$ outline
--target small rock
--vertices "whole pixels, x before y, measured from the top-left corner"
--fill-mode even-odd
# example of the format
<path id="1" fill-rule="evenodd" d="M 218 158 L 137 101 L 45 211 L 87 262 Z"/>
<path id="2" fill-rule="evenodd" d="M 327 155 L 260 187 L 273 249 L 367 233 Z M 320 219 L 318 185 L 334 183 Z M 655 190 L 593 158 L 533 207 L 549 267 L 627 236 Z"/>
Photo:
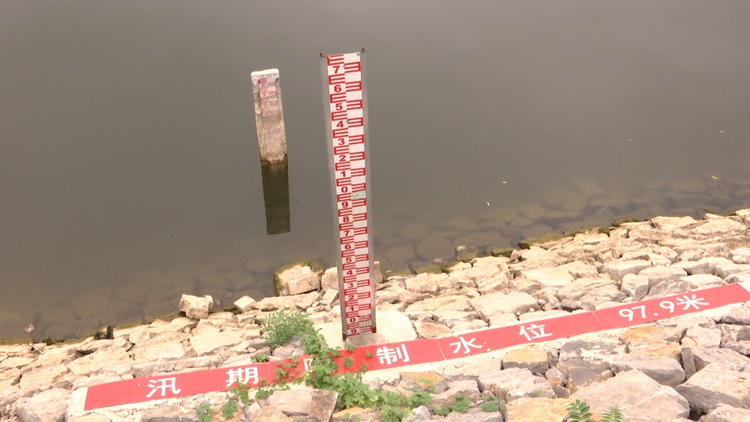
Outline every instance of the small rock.
<path id="1" fill-rule="evenodd" d="M 677 392 L 686 398 L 691 407 L 703 413 L 707 413 L 721 404 L 725 404 L 737 407 L 746 407 L 747 398 L 750 393 L 750 384 L 745 373 L 734 371 L 719 363 L 711 363 L 688 379 L 685 383 L 676 387 Z"/>
<path id="2" fill-rule="evenodd" d="M 374 409 L 357 407 L 357 406 L 342 410 L 332 415 L 331 422 L 351 422 L 357 420 L 361 422 L 381 422 L 382 420 L 378 411 Z M 269 418 L 268 422 L 272 422 Z"/>
<path id="3" fill-rule="evenodd" d="M 627 344 L 629 353 L 635 354 L 661 356 L 665 356 L 677 359 L 681 356 L 681 349 L 677 342 L 682 336 L 682 330 L 674 327 L 658 327 L 650 325 L 628 329 L 620 336 L 620 340 Z"/>
<path id="4" fill-rule="evenodd" d="M 402 421 L 407 422 L 426 421 L 431 420 L 430 416 L 430 412 L 428 406 L 422 405 L 410 410 L 408 415 L 403 418 Z"/>
<path id="5" fill-rule="evenodd" d="M 638 275 L 646 276 L 649 280 L 649 289 L 652 289 L 660 283 L 675 281 L 683 277 L 688 275 L 684 269 L 672 267 L 658 266 L 654 267 L 646 268 L 639 272 Z"/>
<path id="6" fill-rule="evenodd" d="M 750 325 L 750 307 L 747 306 L 747 304 L 743 304 L 740 306 L 736 306 L 731 309 L 727 315 L 722 318 L 722 322 L 728 324 L 733 324 Z"/>
<path id="7" fill-rule="evenodd" d="M 688 372 L 688 368 L 694 368 L 693 372 L 702 370 L 703 368 L 712 363 L 719 363 L 732 370 L 739 371 L 744 371 L 750 364 L 749 358 L 733 350 L 726 348 L 685 347 L 683 347 L 681 354 L 683 365 L 685 367 L 688 378 L 693 374 Z"/>
<path id="8" fill-rule="evenodd" d="M 207 318 L 212 305 L 213 305 L 213 299 L 209 294 L 201 297 L 191 295 L 183 294 L 179 304 L 179 310 L 185 313 L 189 318 L 196 319 L 202 319 Z"/>
<path id="9" fill-rule="evenodd" d="M 320 280 L 319 273 L 315 272 L 309 265 L 298 264 L 276 273 L 274 277 L 274 283 L 278 296 L 292 296 L 304 293 L 311 292 L 320 288 Z"/>
<path id="10" fill-rule="evenodd" d="M 556 398 L 538 398 L 524 397 L 507 404 L 507 421 L 532 422 L 559 422 L 568 416 L 567 406 L 570 402 L 570 400 Z"/>
<path id="11" fill-rule="evenodd" d="M 21 398 L 15 404 L 15 414 L 24 422 L 58 421 L 63 419 L 67 410 L 68 406 L 67 402 L 71 395 L 72 391 L 59 388 L 53 388 L 35 395 L 29 398 Z"/>
<path id="12" fill-rule="evenodd" d="M 329 289 L 325 291 L 321 300 L 324 304 L 331 304 L 338 298 L 339 294 L 338 290 L 334 289 Z"/>
<path id="13" fill-rule="evenodd" d="M 560 267 L 555 268 L 548 268 L 523 271 L 521 277 L 538 283 L 545 287 L 565 287 L 574 281 L 574 278 L 569 271 Z"/>
<path id="14" fill-rule="evenodd" d="M 717 328 L 708 328 L 697 326 L 693 326 L 688 329 L 681 341 L 681 346 L 696 347 L 716 348 L 720 347 L 722 335 L 721 330 Z"/>
<path id="15" fill-rule="evenodd" d="M 418 321 L 413 324 L 420 338 L 437 338 L 449 335 L 453 334 L 452 333 L 451 329 L 444 325 L 428 322 L 424 322 Z"/>
<path id="16" fill-rule="evenodd" d="M 647 276 L 632 274 L 627 274 L 622 278 L 621 290 L 633 298 L 634 301 L 640 301 L 645 297 L 649 290 L 649 280 Z"/>
<path id="17" fill-rule="evenodd" d="M 638 420 L 671 421 L 677 417 L 688 417 L 690 408 L 687 400 L 671 388 L 658 383 L 638 370 L 632 370 L 621 372 L 614 377 L 603 382 L 594 384 L 584 388 L 572 395 L 571 399 L 578 399 L 590 404 L 592 413 L 600 413 L 606 411 L 609 406 L 616 406 L 622 411 L 624 420 Z"/>
<path id="18" fill-rule="evenodd" d="M 599 383 L 614 376 L 614 375 L 608 362 L 597 360 L 591 360 L 578 357 L 571 357 L 573 358 L 561 359 L 556 366 L 567 378 L 567 382 L 566 386 L 570 391 L 574 392 L 592 384 Z"/>
<path id="19" fill-rule="evenodd" d="M 141 422 L 190 422 L 197 421 L 196 413 L 195 409 L 190 408 L 175 404 L 168 406 L 160 407 L 144 411 L 141 417 Z"/>
<path id="20" fill-rule="evenodd" d="M 641 271 L 652 266 L 651 262 L 644 260 L 629 260 L 627 261 L 621 261 L 605 264 L 603 268 L 604 272 L 610 275 L 611 278 L 617 281 L 621 281 L 626 274 L 637 274 Z"/>
<path id="21" fill-rule="evenodd" d="M 314 390 L 312 393 L 308 414 L 311 419 L 316 422 L 326 422 L 330 420 L 336 405 L 338 397 L 338 392 L 322 390 Z"/>
<path id="22" fill-rule="evenodd" d="M 478 381 L 481 392 L 489 391 L 501 400 L 508 400 L 508 392 L 526 387 L 526 389 L 531 388 L 542 388 L 540 384 L 550 385 L 543 378 L 534 376 L 529 370 L 518 368 L 512 368 L 490 374 L 480 375 Z"/>
<path id="23" fill-rule="evenodd" d="M 332 290 L 338 291 L 339 286 L 338 281 L 338 274 L 337 267 L 333 267 L 325 270 L 325 271 L 321 277 L 321 288 L 323 291 Z"/>
<path id="24" fill-rule="evenodd" d="M 252 309 L 252 304 L 256 301 L 252 297 L 245 295 L 234 302 L 234 306 L 242 312 L 246 312 Z"/>
<path id="25" fill-rule="evenodd" d="M 674 387 L 684 382 L 686 377 L 685 372 L 679 362 L 672 358 L 660 356 L 625 354 L 608 356 L 607 360 L 610 364 L 615 374 L 635 369 L 640 371 L 654 380 L 663 385 Z"/>
<path id="26" fill-rule="evenodd" d="M 534 374 L 542 375 L 550 369 L 547 352 L 539 344 L 535 344 L 508 352 L 502 359 L 502 365 L 503 369 L 514 368 L 526 368 Z"/>
<path id="27" fill-rule="evenodd" d="M 730 406 L 725 404 L 720 404 L 701 419 L 701 422 L 731 422 L 750 421 L 750 410 L 742 408 Z"/>
<path id="28" fill-rule="evenodd" d="M 190 344 L 198 355 L 204 355 L 213 352 L 222 347 L 234 346 L 240 343 L 244 338 L 243 332 L 234 330 L 219 331 L 218 329 L 213 329 L 211 330 L 204 330 L 190 338 Z"/>
<path id="29" fill-rule="evenodd" d="M 494 315 L 500 313 L 505 313 L 515 315 L 518 313 L 525 313 L 539 310 L 537 300 L 529 294 L 512 292 L 508 294 L 500 293 L 493 293 L 481 296 L 470 301 L 474 308 L 482 314 L 488 320 Z"/>
<path id="30" fill-rule="evenodd" d="M 437 295 L 438 291 L 443 290 L 448 290 L 451 286 L 451 280 L 448 274 L 431 274 L 426 276 L 409 278 L 406 281 L 406 289 L 419 293 L 426 293 L 432 295 Z"/>
<path id="31" fill-rule="evenodd" d="M 267 399 L 268 404 L 280 410 L 287 416 L 305 416 L 309 414 L 310 407 L 312 400 L 312 394 L 315 390 L 311 388 L 300 388 L 300 389 L 276 391 Z"/>
<path id="32" fill-rule="evenodd" d="M 400 375 L 401 381 L 399 384 L 399 388 L 410 389 L 416 391 L 425 391 L 430 389 L 434 389 L 434 393 L 439 394 L 445 392 L 448 388 L 448 381 L 443 377 L 434 373 L 428 372 L 401 372 Z"/>
<path id="33" fill-rule="evenodd" d="M 253 415 L 252 422 L 292 422 L 295 420 L 285 415 L 280 409 L 279 409 L 274 406 L 269 404 L 256 411 Z M 339 420 L 342 422 L 344 420 Z"/>

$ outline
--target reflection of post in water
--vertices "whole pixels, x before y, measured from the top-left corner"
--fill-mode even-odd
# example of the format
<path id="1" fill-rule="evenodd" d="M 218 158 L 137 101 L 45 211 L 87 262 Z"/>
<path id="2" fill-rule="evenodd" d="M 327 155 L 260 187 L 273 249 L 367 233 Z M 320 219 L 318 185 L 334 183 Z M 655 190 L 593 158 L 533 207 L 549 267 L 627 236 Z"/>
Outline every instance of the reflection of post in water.
<path id="1" fill-rule="evenodd" d="M 264 71 L 252 72 L 251 76 L 253 85 L 256 123 L 261 162 L 263 190 L 266 213 L 267 232 L 269 235 L 290 232 L 289 192 L 288 181 L 288 162 L 279 73 L 277 69 L 269 69 Z"/>
<path id="2" fill-rule="evenodd" d="M 289 197 L 288 174 L 288 160 L 286 156 L 282 161 L 270 162 L 261 159 L 262 180 L 266 217 L 267 233 L 270 235 L 290 232 L 290 218 Z"/>

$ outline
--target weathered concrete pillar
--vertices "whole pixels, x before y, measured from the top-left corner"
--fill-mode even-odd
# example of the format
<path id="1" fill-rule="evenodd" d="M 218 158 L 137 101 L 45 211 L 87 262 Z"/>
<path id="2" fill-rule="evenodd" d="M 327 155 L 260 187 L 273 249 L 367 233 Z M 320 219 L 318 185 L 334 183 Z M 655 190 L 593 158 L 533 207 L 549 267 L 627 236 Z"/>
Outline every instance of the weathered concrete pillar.
<path id="1" fill-rule="evenodd" d="M 288 181 L 288 161 L 279 72 L 276 68 L 260 71 L 252 72 L 251 76 L 253 85 L 255 114 L 262 173 L 264 200 L 266 211 L 267 232 L 269 235 L 290 232 L 289 192 Z"/>

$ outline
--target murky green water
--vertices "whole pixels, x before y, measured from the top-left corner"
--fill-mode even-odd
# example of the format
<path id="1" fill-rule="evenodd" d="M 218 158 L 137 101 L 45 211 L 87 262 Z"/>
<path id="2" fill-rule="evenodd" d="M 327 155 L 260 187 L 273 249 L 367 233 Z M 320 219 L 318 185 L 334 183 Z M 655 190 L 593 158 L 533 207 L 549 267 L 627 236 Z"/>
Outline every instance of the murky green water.
<path id="1" fill-rule="evenodd" d="M 413 269 L 436 258 L 450 259 L 456 247 L 513 246 L 522 238 L 550 230 L 571 230 L 582 225 L 606 224 L 623 215 L 646 217 L 667 213 L 699 215 L 706 209 L 724 213 L 750 206 L 750 119 L 750 26 L 750 4 L 743 2 L 632 1 L 628 2 L 352 2 L 271 3 L 180 1 L 107 2 L 84 1 L 71 4 L 55 2 L 4 2 L 0 8 L 0 337 L 19 336 L 30 322 L 36 337 L 76 335 L 109 324 L 174 310 L 182 293 L 211 294 L 227 301 L 246 293 L 258 298 L 272 293 L 271 273 L 276 267 L 307 257 L 333 266 L 333 235 L 318 56 L 367 49 L 375 250 L 385 269 Z M 260 168 L 252 109 L 251 71 L 279 67 L 283 81 L 290 173 L 291 234 L 266 236 Z"/>

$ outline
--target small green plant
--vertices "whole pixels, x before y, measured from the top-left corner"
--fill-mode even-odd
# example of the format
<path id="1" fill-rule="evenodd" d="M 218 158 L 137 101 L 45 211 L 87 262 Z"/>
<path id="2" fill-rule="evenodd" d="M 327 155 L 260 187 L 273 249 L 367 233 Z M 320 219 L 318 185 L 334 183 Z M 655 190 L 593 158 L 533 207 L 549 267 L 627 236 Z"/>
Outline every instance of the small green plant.
<path id="1" fill-rule="evenodd" d="M 488 412 L 496 412 L 500 409 L 499 408 L 498 404 L 495 402 L 483 402 L 480 407 L 483 411 Z"/>
<path id="2" fill-rule="evenodd" d="M 568 413 L 567 420 L 570 422 L 597 422 L 593 419 L 593 415 L 590 411 L 590 406 L 585 402 L 578 400 L 575 401 L 567 406 Z M 622 422 L 622 412 L 616 407 L 609 407 L 607 411 L 601 416 L 600 422 Z"/>
<path id="3" fill-rule="evenodd" d="M 198 408 L 197 415 L 200 422 L 210 422 L 214 416 L 214 412 L 209 403 L 204 403 Z"/>
<path id="4" fill-rule="evenodd" d="M 440 407 L 435 406 L 431 406 L 432 412 L 440 416 L 446 416 L 452 412 L 455 411 L 462 413 L 466 413 L 472 407 L 472 403 L 468 396 L 464 395 L 456 395 L 456 399 L 453 404 L 448 405 Z"/>
<path id="5" fill-rule="evenodd" d="M 306 315 L 295 311 L 286 310 L 282 310 L 268 315 L 262 323 L 262 331 L 268 339 L 269 346 L 273 348 L 287 344 L 296 336 L 312 335 L 316 334 L 313 323 Z"/>
<path id="6" fill-rule="evenodd" d="M 457 397 L 456 401 L 453 405 L 453 410 L 462 413 L 466 413 L 471 407 L 472 403 L 468 396 L 461 395 Z"/>
<path id="7" fill-rule="evenodd" d="M 486 395 L 482 397 L 483 402 L 480 406 L 483 411 L 488 412 L 495 412 L 500 410 L 500 404 L 497 397 L 493 395 Z"/>
<path id="8" fill-rule="evenodd" d="M 252 362 L 257 363 L 268 362 L 269 360 L 269 358 L 267 354 L 263 353 L 264 354 L 260 354 L 252 358 Z"/>

